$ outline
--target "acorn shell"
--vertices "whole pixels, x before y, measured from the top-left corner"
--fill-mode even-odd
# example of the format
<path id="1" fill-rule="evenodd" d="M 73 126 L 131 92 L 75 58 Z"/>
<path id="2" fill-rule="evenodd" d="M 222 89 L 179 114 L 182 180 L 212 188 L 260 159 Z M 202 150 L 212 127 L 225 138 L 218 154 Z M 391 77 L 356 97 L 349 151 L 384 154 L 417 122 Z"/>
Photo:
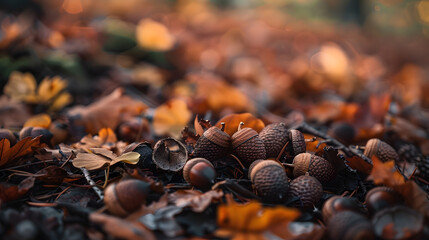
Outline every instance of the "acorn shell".
<path id="1" fill-rule="evenodd" d="M 254 130 L 250 128 L 245 128 L 240 130 L 233 134 L 231 138 L 232 142 L 233 154 L 239 158 L 245 166 L 249 166 L 253 161 L 260 159 L 266 159 L 266 154 L 265 147 L 263 141 L 259 138 L 258 133 Z"/>
<path id="2" fill-rule="evenodd" d="M 263 202 L 270 203 L 280 203 L 286 201 L 287 197 L 288 187 L 287 175 L 283 166 L 277 162 L 272 160 L 261 160 L 263 161 L 256 160 L 259 162 L 253 166 L 250 171 L 250 178 L 253 184 L 253 186 L 258 196 L 260 196 Z"/>
<path id="3" fill-rule="evenodd" d="M 266 150 L 267 158 L 277 158 L 277 157 L 283 148 L 285 144 L 289 141 L 289 131 L 287 128 L 285 123 L 274 123 L 266 126 L 259 134 L 260 139 L 264 142 L 264 145 Z"/>
<path id="4" fill-rule="evenodd" d="M 104 202 L 111 213 L 118 216 L 125 216 L 135 211 L 141 207 L 146 202 L 146 198 L 150 190 L 150 184 L 140 180 L 134 179 L 127 179 L 129 180 L 124 180 L 117 183 L 116 182 L 108 185 L 104 192 Z"/>
<path id="5" fill-rule="evenodd" d="M 321 157 L 307 153 L 302 153 L 294 157 L 293 163 L 294 167 L 293 171 L 294 177 L 298 177 L 304 175 L 308 172 L 310 176 L 317 178 L 321 183 L 326 183 L 330 181 L 335 178 L 335 169 L 331 163 L 327 160 Z"/>
<path id="6" fill-rule="evenodd" d="M 207 159 L 201 158 L 193 158 L 195 159 L 188 160 L 183 169 L 183 176 L 186 182 L 198 188 L 205 190 L 209 189 L 213 183 L 216 176 L 215 170 L 213 164 L 209 161 Z M 200 176 L 197 176 L 200 178 L 194 178 L 191 176 L 195 175 L 199 175 L 195 172 L 195 167 L 202 163 L 205 164 L 204 169 L 196 169 L 199 171 L 203 171 Z"/>
<path id="7" fill-rule="evenodd" d="M 295 179 L 290 183 L 289 188 L 289 198 L 293 198 L 297 197 L 300 199 L 294 203 L 295 208 L 296 207 L 306 208 L 310 209 L 314 207 L 313 206 L 318 204 L 323 194 L 323 188 L 321 183 L 315 178 L 307 175 L 303 175 Z"/>
<path id="8" fill-rule="evenodd" d="M 370 158 L 374 155 L 378 157 L 382 162 L 386 162 L 392 160 L 396 161 L 395 162 L 399 160 L 399 157 L 395 150 L 395 149 L 385 142 L 378 139 L 374 138 L 369 140 L 368 141 L 365 147 L 364 154 L 366 156 Z"/>
<path id="9" fill-rule="evenodd" d="M 292 142 L 292 152 L 293 156 L 295 156 L 306 151 L 306 145 L 304 136 L 299 130 L 291 129 L 289 132 L 289 138 Z"/>
<path id="10" fill-rule="evenodd" d="M 231 137 L 226 133 L 220 129 L 216 127 L 211 127 L 205 131 L 201 137 L 197 140 L 193 154 L 194 157 L 198 157 L 205 158 L 210 161 L 215 161 L 229 154 L 231 145 Z"/>
<path id="11" fill-rule="evenodd" d="M 164 170 L 168 170 L 176 172 L 182 169 L 187 161 L 188 155 L 186 148 L 182 143 L 178 141 L 173 138 L 165 138 L 160 140 L 155 144 L 154 149 L 152 155 L 152 159 L 155 164 L 160 168 Z"/>
<path id="12" fill-rule="evenodd" d="M 328 234 L 331 240 L 375 240 L 375 235 L 372 229 L 372 225 L 366 217 L 358 213 L 351 211 L 341 211 L 333 216 L 330 220 L 328 224 Z"/>

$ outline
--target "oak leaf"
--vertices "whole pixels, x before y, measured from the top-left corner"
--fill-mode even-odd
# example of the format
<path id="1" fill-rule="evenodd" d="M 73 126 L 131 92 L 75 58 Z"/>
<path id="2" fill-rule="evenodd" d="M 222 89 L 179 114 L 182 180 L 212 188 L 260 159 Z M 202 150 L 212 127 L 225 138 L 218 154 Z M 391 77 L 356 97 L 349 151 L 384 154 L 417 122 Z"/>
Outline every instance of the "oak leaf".
<path id="1" fill-rule="evenodd" d="M 0 167 L 9 164 L 14 160 L 25 155 L 30 153 L 34 151 L 35 148 L 39 148 L 43 146 L 41 145 L 40 140 L 41 136 L 39 136 L 35 138 L 28 137 L 23 139 L 19 141 L 12 147 L 10 147 L 10 142 L 9 140 L 5 138 L 0 140 Z"/>
<path id="2" fill-rule="evenodd" d="M 217 221 L 220 228 L 216 231 L 215 235 L 219 237 L 233 237 L 230 239 L 268 239 L 263 235 L 272 234 L 279 236 L 290 235 L 288 232 L 288 223 L 299 217 L 300 213 L 297 209 L 291 209 L 280 206 L 272 208 L 264 208 L 258 201 L 252 201 L 246 204 L 239 204 L 233 201 L 231 196 L 227 195 L 227 205 L 219 205 L 217 213 Z M 279 231 L 279 229 L 283 229 L 283 231 Z"/>
<path id="3" fill-rule="evenodd" d="M 265 126 L 264 122 L 261 120 L 255 117 L 250 113 L 243 113 L 239 114 L 230 114 L 225 116 L 218 121 L 215 126 L 219 128 L 221 128 L 221 122 L 225 123 L 225 127 L 224 131 L 230 135 L 232 136 L 238 129 L 240 122 L 242 122 L 245 124 L 241 127 L 244 128 L 251 128 L 258 132 L 260 132 Z"/>

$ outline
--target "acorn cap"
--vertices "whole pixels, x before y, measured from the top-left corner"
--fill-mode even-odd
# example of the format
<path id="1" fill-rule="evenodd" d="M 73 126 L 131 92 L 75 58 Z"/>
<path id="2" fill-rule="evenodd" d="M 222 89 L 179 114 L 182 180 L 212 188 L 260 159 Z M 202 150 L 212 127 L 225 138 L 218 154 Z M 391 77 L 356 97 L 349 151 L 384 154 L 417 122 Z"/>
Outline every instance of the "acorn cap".
<path id="1" fill-rule="evenodd" d="M 259 137 L 264 143 L 266 151 L 267 157 L 268 158 L 276 158 L 283 148 L 285 144 L 289 141 L 289 131 L 287 128 L 285 123 L 281 122 L 282 123 L 273 123 L 268 125 L 259 133 Z"/>
<path id="2" fill-rule="evenodd" d="M 374 138 L 369 140 L 368 141 L 365 147 L 364 154 L 366 156 L 370 158 L 374 155 L 375 155 L 383 162 L 394 160 L 395 162 L 399 160 L 399 157 L 395 150 L 395 149 L 385 142 L 378 139 Z"/>
<path id="3" fill-rule="evenodd" d="M 231 137 L 225 132 L 218 128 L 214 126 L 212 127 L 211 127 L 204 132 L 203 135 L 205 137 L 210 141 L 219 146 L 226 148 L 230 147 L 231 143 Z"/>
<path id="4" fill-rule="evenodd" d="M 289 190 L 289 197 L 292 198 L 297 197 L 301 200 L 295 202 L 295 207 L 309 208 L 309 209 L 313 208 L 313 205 L 317 205 L 321 198 L 323 194 L 323 188 L 321 183 L 315 178 L 306 174 L 295 179 L 290 183 Z"/>
<path id="5" fill-rule="evenodd" d="M 293 160 L 293 166 L 294 164 L 293 173 L 294 177 L 298 177 L 306 174 L 308 171 L 311 159 L 313 155 L 309 153 L 301 153 L 297 155 L 296 155 Z"/>
<path id="6" fill-rule="evenodd" d="M 192 167 L 198 163 L 202 162 L 206 163 L 215 169 L 214 168 L 213 164 L 209 161 L 207 159 L 201 158 L 194 158 L 189 160 L 188 160 L 185 165 L 183 169 L 183 176 L 185 180 L 187 183 L 191 183 L 190 174 Z"/>
<path id="7" fill-rule="evenodd" d="M 330 239 L 335 240 L 345 240 L 343 239 L 352 240 L 374 240 L 375 236 L 373 231 L 372 226 L 368 219 L 364 216 L 358 213 L 351 211 L 341 211 L 333 216 L 328 223 L 327 229 Z"/>
<path id="8" fill-rule="evenodd" d="M 293 154 L 296 155 L 300 153 L 304 153 L 306 150 L 306 145 L 304 136 L 299 130 L 291 129 L 289 132 L 289 138 L 292 142 Z"/>
<path id="9" fill-rule="evenodd" d="M 254 130 L 250 128 L 243 128 L 232 135 L 231 139 L 232 141 L 232 146 L 233 150 L 234 150 L 240 146 L 253 138 L 258 136 L 258 133 Z"/>
<path id="10" fill-rule="evenodd" d="M 271 160 L 263 160 L 256 164 L 252 169 L 250 174 L 254 189 L 263 202 L 270 203 L 278 203 L 283 202 L 287 200 L 288 184 L 287 178 L 284 167 L 275 161 Z"/>
<path id="11" fill-rule="evenodd" d="M 173 138 L 165 138 L 160 140 L 155 144 L 153 152 L 152 157 L 153 162 L 160 168 L 164 170 L 168 170 L 177 172 L 183 168 L 188 158 L 188 154 L 185 146 L 181 143 Z"/>
<path id="12" fill-rule="evenodd" d="M 296 155 L 293 161 L 294 168 L 293 171 L 294 177 L 298 177 L 304 175 L 308 172 L 310 176 L 317 178 L 321 183 L 326 183 L 332 180 L 335 176 L 335 169 L 331 163 L 327 160 L 323 158 L 316 155 L 313 155 L 309 153 L 303 153 Z"/>

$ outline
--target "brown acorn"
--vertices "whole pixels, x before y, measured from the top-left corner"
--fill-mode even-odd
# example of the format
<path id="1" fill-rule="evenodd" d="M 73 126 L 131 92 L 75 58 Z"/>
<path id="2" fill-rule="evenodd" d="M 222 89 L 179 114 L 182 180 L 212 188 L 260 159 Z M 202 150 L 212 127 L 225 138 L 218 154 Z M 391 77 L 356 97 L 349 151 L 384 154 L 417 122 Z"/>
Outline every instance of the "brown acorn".
<path id="1" fill-rule="evenodd" d="M 17 141 L 15 136 L 12 131 L 11 131 L 7 129 L 0 129 L 0 140 L 5 138 L 9 140 L 11 146 L 15 144 Z"/>
<path id="2" fill-rule="evenodd" d="M 323 217 L 325 223 L 328 223 L 331 217 L 339 212 L 348 210 L 349 211 L 353 211 L 359 213 L 364 213 L 364 208 L 362 204 L 355 198 L 349 197 L 333 196 L 328 199 L 324 204 L 322 209 L 322 213 Z"/>
<path id="3" fill-rule="evenodd" d="M 383 162 L 386 162 L 390 160 L 394 160 L 396 163 L 399 159 L 399 157 L 395 150 L 390 145 L 385 142 L 378 139 L 374 138 L 369 140 L 368 141 L 365 147 L 364 154 L 366 157 L 370 158 L 375 155 L 376 156 Z"/>
<path id="4" fill-rule="evenodd" d="M 50 142 L 53 136 L 51 132 L 47 129 L 40 127 L 25 127 L 23 128 L 22 128 L 19 134 L 19 139 L 21 140 L 27 137 L 29 137 L 34 138 L 38 136 L 42 136 L 40 139 L 41 142 L 48 144 L 50 144 Z"/>
<path id="5" fill-rule="evenodd" d="M 293 166 L 293 174 L 295 178 L 304 175 L 308 172 L 310 176 L 312 176 L 319 180 L 322 183 L 326 183 L 330 181 L 335 178 L 335 169 L 331 163 L 327 160 L 321 157 L 307 153 L 301 153 L 296 155 L 291 166 Z"/>
<path id="6" fill-rule="evenodd" d="M 52 134 L 51 144 L 53 145 L 57 145 L 66 141 L 69 136 L 69 132 L 68 125 L 65 123 L 59 121 L 55 121 L 50 125 L 49 130 Z"/>
<path id="7" fill-rule="evenodd" d="M 264 142 L 265 147 L 267 156 L 265 157 L 270 158 L 277 158 L 281 151 L 285 145 L 289 140 L 289 131 L 287 128 L 285 123 L 281 122 L 282 123 L 275 123 L 267 125 L 259 134 L 259 138 Z"/>
<path id="8" fill-rule="evenodd" d="M 204 158 L 210 161 L 214 161 L 228 155 L 230 151 L 231 145 L 231 138 L 228 134 L 224 132 L 224 124 L 222 124 L 222 130 L 214 126 L 206 130 L 201 137 L 197 140 L 193 154 L 193 158 L 194 157 Z"/>
<path id="9" fill-rule="evenodd" d="M 353 211 L 342 211 L 334 215 L 333 215 L 328 223 L 327 228 L 328 234 L 331 240 L 375 240 L 375 235 L 372 229 L 371 223 L 366 217 L 361 214 L 357 213 Z"/>
<path id="10" fill-rule="evenodd" d="M 278 203 L 285 202 L 287 198 L 288 186 L 288 179 L 285 170 L 283 166 L 277 162 L 272 160 L 255 160 L 249 168 L 249 177 L 258 196 L 261 197 L 262 201 L 268 203 Z"/>
<path id="11" fill-rule="evenodd" d="M 140 180 L 134 179 L 127 179 L 129 180 L 124 180 L 117 183 L 116 182 L 108 185 L 104 192 L 104 202 L 110 212 L 115 215 L 120 216 L 125 216 L 135 211 L 141 207 L 146 202 L 146 198 L 150 190 L 150 184 L 146 182 Z"/>
<path id="12" fill-rule="evenodd" d="M 214 167 L 212 163 L 206 159 L 202 158 L 194 158 L 187 161 L 183 169 L 183 176 L 186 182 L 187 182 L 193 186 L 202 190 L 209 190 L 214 183 L 216 177 L 216 173 Z"/>
<path id="13" fill-rule="evenodd" d="M 352 144 L 354 140 L 356 135 L 356 131 L 352 125 L 346 122 L 335 122 L 337 123 L 333 123 L 328 131 L 328 134 L 341 142 L 346 145 L 348 145 Z"/>
<path id="14" fill-rule="evenodd" d="M 241 160 L 243 164 L 247 167 L 254 161 L 260 159 L 266 159 L 266 153 L 264 143 L 259 137 L 257 132 L 250 128 L 245 128 L 241 129 L 241 126 L 245 123 L 240 123 L 239 130 L 231 136 L 233 154 Z"/>
<path id="15" fill-rule="evenodd" d="M 291 142 L 290 143 L 287 148 L 290 155 L 293 157 L 301 153 L 304 153 L 306 150 L 306 142 L 304 136 L 299 130 L 292 129 L 290 130 L 289 131 L 289 136 L 288 136 Z"/>
<path id="16" fill-rule="evenodd" d="M 323 188 L 321 183 L 315 178 L 311 176 L 307 175 L 303 175 L 296 178 L 290 183 L 289 190 L 289 198 L 299 198 L 299 200 L 295 202 L 294 206 L 304 208 L 310 209 L 314 207 L 313 206 L 318 204 L 323 194 Z"/>
<path id="17" fill-rule="evenodd" d="M 401 204 L 404 202 L 403 197 L 397 192 L 391 188 L 389 187 L 379 186 L 381 187 L 376 187 L 372 189 L 366 194 L 365 199 L 365 203 L 367 207 L 368 211 L 370 215 L 374 215 L 377 212 L 383 209 L 392 207 L 396 205 Z"/>

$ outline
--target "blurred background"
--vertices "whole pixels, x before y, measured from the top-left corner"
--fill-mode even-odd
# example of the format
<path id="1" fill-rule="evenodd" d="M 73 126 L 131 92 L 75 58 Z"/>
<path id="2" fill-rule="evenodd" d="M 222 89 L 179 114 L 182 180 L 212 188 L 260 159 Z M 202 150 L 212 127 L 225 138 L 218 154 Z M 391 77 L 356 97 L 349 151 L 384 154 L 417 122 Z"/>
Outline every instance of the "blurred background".
<path id="1" fill-rule="evenodd" d="M 12 89 L 7 83 L 11 78 L 18 79 L 20 84 L 34 78 L 38 84 L 46 77 L 59 76 L 66 81 L 69 95 L 61 97 L 61 102 L 31 109 L 33 114 L 49 111 L 59 113 L 76 104 L 87 104 L 119 87 L 124 87 L 129 95 L 140 100 L 151 109 L 172 99 L 182 99 L 191 113 L 216 119 L 231 112 L 248 112 L 261 116 L 271 113 L 283 117 L 293 110 L 302 111 L 308 120 L 321 124 L 344 121 L 363 131 L 368 138 L 376 123 L 382 123 L 386 111 L 414 117 L 414 124 L 427 130 L 426 118 L 429 114 L 425 109 L 429 106 L 429 45 L 429 0 L 381 0 L 377 1 L 351 0 L 221 0 L 217 1 L 159 0 L 155 1 L 131 0 L 1 0 L 0 5 L 0 86 L 8 97 L 13 99 L 21 85 Z M 29 73 L 31 77 L 22 74 Z"/>

